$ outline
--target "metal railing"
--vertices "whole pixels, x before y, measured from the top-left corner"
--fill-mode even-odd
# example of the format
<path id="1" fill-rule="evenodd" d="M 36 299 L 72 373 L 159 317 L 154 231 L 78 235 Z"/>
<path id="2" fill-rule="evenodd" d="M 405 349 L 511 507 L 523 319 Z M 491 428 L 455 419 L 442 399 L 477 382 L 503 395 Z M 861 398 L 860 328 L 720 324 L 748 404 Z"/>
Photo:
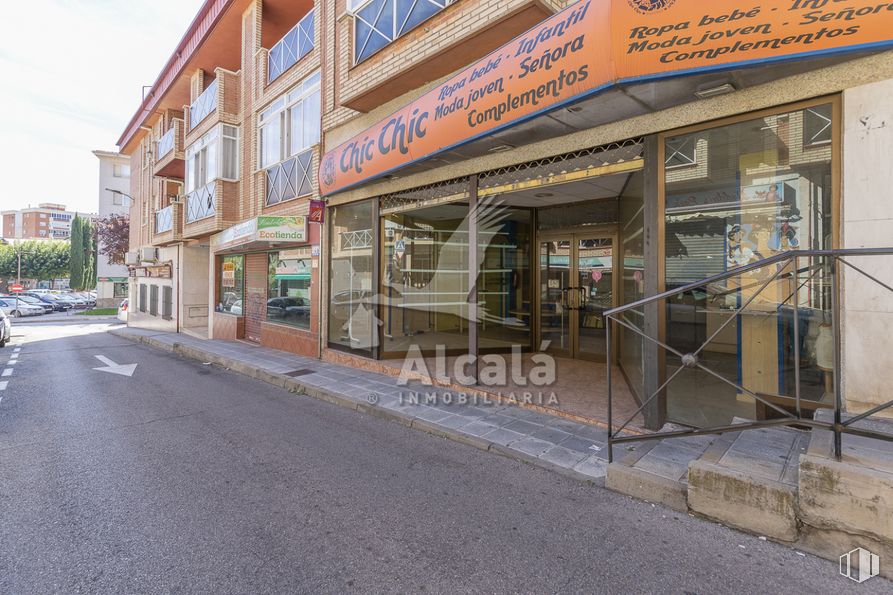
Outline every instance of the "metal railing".
<path id="1" fill-rule="evenodd" d="M 848 270 L 854 279 L 869 279 L 869 286 L 882 288 L 881 294 L 893 293 L 893 287 L 855 264 L 855 258 L 893 256 L 893 248 L 872 249 L 804 250 L 787 251 L 605 312 L 608 363 L 614 361 L 614 333 L 620 331 L 641 341 L 644 354 L 646 344 L 656 346 L 668 361 L 659 387 L 644 394 L 636 411 L 619 425 L 614 422 L 614 385 L 611 365 L 607 365 L 609 461 L 613 461 L 613 447 L 621 443 L 733 432 L 770 426 L 796 426 L 830 430 L 834 436 L 834 457 L 841 459 L 843 433 L 893 442 L 893 435 L 853 425 L 893 406 L 893 400 L 844 419 L 844 402 L 841 388 L 841 314 L 842 270 Z M 625 434 L 624 430 L 657 399 L 666 397 L 668 387 L 685 374 L 699 374 L 694 391 L 711 391 L 708 382 L 718 387 L 731 389 L 779 417 L 773 419 L 746 420 L 742 423 L 719 424 L 638 435 Z M 775 322 L 775 330 L 789 348 L 790 360 L 779 364 L 774 379 L 770 372 L 745 382 L 740 366 L 742 325 L 752 329 L 767 322 Z M 716 326 L 705 331 L 705 338 L 671 343 L 660 336 L 645 331 L 646 307 L 651 307 L 650 315 L 659 314 L 662 305 L 668 319 L 672 319 L 674 308 L 682 308 L 687 314 L 686 322 L 690 325 L 692 310 L 705 318 L 711 316 Z M 734 381 L 706 356 L 707 347 L 734 328 L 739 332 L 736 357 L 739 367 Z M 817 326 L 813 357 L 822 360 L 813 366 L 803 364 L 805 339 L 804 326 Z M 813 395 L 804 395 L 801 374 L 805 370 L 824 381 L 823 388 L 811 387 Z M 833 422 L 821 421 L 803 413 L 822 408 L 833 410 Z M 748 385 L 749 381 L 766 386 L 778 381 L 780 390 L 774 392 Z M 767 346 L 750 346 L 749 358 L 758 357 Z M 762 353 L 763 357 L 783 357 L 783 351 Z M 671 372 L 670 359 L 678 366 Z M 826 391 L 816 399 L 818 389 Z M 780 379 L 792 375 L 792 381 Z"/>
<path id="2" fill-rule="evenodd" d="M 160 160 L 174 149 L 175 143 L 175 130 L 173 127 L 157 140 L 156 155 L 156 159 Z"/>
<path id="3" fill-rule="evenodd" d="M 218 108 L 218 85 L 219 79 L 215 79 L 190 106 L 189 119 L 190 130 L 192 130 Z"/>
<path id="4" fill-rule="evenodd" d="M 168 206 L 155 212 L 155 233 L 160 234 L 171 231 L 173 228 L 173 206 Z"/>
<path id="5" fill-rule="evenodd" d="M 301 196 L 311 194 L 313 190 L 312 181 L 312 161 L 313 153 L 312 149 L 307 149 L 302 153 L 269 167 L 266 171 L 266 205 L 269 206 Z"/>
<path id="6" fill-rule="evenodd" d="M 216 198 L 215 194 L 216 182 L 212 181 L 204 186 L 195 190 L 188 194 L 187 199 L 186 223 L 190 223 L 216 215 Z"/>
<path id="7" fill-rule="evenodd" d="M 306 55 L 314 48 L 315 28 L 315 9 L 306 14 L 288 33 L 270 49 L 268 59 L 268 84 L 274 81 Z"/>

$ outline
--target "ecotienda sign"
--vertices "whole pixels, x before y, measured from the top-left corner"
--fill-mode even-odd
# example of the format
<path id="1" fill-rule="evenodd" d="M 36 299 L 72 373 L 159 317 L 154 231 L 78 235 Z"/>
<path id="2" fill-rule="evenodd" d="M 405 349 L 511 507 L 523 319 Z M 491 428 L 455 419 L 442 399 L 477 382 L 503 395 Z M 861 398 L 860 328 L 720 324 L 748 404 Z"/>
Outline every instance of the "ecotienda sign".
<path id="1" fill-rule="evenodd" d="M 580 0 L 497 50 L 397 112 L 330 151 L 321 160 L 319 177 L 322 194 L 331 194 L 434 155 L 619 84 L 655 80 L 714 69 L 729 69 L 754 64 L 856 50 L 879 49 L 893 45 L 893 3 L 874 0 L 771 0 L 734 2 L 705 2 L 698 0 Z"/>
<path id="2" fill-rule="evenodd" d="M 229 228 L 211 237 L 210 241 L 212 248 L 216 251 L 227 249 L 257 242 L 276 242 L 307 243 L 307 227 L 306 216 L 261 216 L 246 221 Z"/>

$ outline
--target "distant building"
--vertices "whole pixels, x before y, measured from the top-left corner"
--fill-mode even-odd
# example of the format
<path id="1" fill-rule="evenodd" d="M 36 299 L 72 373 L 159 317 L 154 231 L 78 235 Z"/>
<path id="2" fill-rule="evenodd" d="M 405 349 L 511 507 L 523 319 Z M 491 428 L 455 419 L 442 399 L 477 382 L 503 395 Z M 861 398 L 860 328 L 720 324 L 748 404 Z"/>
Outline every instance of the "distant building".
<path id="1" fill-rule="evenodd" d="M 130 157 L 114 152 L 96 150 L 92 152 L 99 160 L 98 210 L 99 219 L 118 214 L 128 214 L 129 210 L 130 174 Z M 128 271 L 125 265 L 109 264 L 107 257 L 100 254 L 97 259 L 97 307 L 115 307 L 127 296 L 128 286 Z"/>
<path id="2" fill-rule="evenodd" d="M 2 211 L 2 237 L 6 239 L 18 239 L 22 240 L 35 239 L 48 239 L 69 240 L 71 233 L 71 224 L 76 214 L 85 218 L 96 219 L 96 214 L 79 213 L 67 211 L 65 205 L 53 203 L 40 203 L 36 208 L 30 207 L 19 210 L 10 210 Z"/>

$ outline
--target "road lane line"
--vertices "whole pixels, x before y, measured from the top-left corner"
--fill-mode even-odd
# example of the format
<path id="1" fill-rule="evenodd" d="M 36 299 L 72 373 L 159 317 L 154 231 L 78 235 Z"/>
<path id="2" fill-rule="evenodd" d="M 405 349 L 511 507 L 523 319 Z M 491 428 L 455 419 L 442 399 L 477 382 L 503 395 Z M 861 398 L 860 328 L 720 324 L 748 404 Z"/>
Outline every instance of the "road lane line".
<path id="1" fill-rule="evenodd" d="M 8 385 L 8 381 L 0 381 L 0 391 L 5 391 Z"/>
<path id="2" fill-rule="evenodd" d="M 9 366 L 13 366 L 19 361 L 17 360 L 9 360 L 7 364 Z"/>
<path id="3" fill-rule="evenodd" d="M 18 354 L 21 350 L 21 347 L 16 347 L 13 352 L 14 354 Z"/>
<path id="4" fill-rule="evenodd" d="M 11 355 L 11 359 L 18 359 L 19 355 L 18 353 L 14 353 Z"/>
<path id="5" fill-rule="evenodd" d="M 13 369 L 12 368 L 8 368 L 4 370 L 0 376 L 4 377 L 8 377 L 12 375 L 13 371 Z"/>

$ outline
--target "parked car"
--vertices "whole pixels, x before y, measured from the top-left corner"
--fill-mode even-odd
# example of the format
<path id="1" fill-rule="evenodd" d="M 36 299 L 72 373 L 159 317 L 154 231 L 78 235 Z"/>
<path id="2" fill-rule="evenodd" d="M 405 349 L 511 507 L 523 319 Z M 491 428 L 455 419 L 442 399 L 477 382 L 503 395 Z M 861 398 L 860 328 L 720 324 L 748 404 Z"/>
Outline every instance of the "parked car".
<path id="1" fill-rule="evenodd" d="M 57 299 L 59 298 L 54 294 L 48 293 L 37 293 L 34 291 L 30 291 L 22 295 L 31 296 L 53 307 L 54 311 L 61 312 L 67 311 L 72 308 L 72 304 L 68 302 Z"/>
<path id="2" fill-rule="evenodd" d="M 67 294 L 75 299 L 83 301 L 88 308 L 95 307 L 96 301 L 95 297 L 86 292 L 72 292 Z"/>
<path id="3" fill-rule="evenodd" d="M 0 348 L 5 347 L 11 338 L 11 321 L 6 315 L 2 308 L 0 308 Z"/>
<path id="4" fill-rule="evenodd" d="M 129 299 L 124 299 L 119 306 L 117 312 L 117 318 L 122 321 L 127 322 L 128 317 L 129 303 Z"/>
<path id="5" fill-rule="evenodd" d="M 21 301 L 34 306 L 40 307 L 43 309 L 45 314 L 51 313 L 55 310 L 53 306 L 37 298 L 24 294 L 18 294 L 18 296 L 14 295 L 6 295 L 0 296 L 1 297 L 14 300 L 17 298 Z"/>
<path id="6" fill-rule="evenodd" d="M 78 309 L 87 309 L 87 302 L 83 299 L 77 297 L 70 293 L 61 293 L 57 294 L 57 298 L 65 301 L 69 303 L 73 308 Z"/>
<path id="7" fill-rule="evenodd" d="M 0 309 L 4 310 L 6 314 L 13 317 L 42 315 L 44 312 L 44 308 L 30 305 L 23 301 L 5 297 L 0 299 Z"/>

